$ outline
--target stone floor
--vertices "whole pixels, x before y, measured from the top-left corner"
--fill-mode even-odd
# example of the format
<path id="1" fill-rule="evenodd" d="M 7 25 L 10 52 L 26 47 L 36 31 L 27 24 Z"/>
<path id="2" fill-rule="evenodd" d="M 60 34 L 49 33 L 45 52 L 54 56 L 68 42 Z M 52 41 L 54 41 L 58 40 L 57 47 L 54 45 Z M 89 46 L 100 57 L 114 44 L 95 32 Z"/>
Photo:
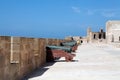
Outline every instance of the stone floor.
<path id="1" fill-rule="evenodd" d="M 115 48 L 111 46 L 104 44 L 83 44 L 78 47 L 78 49 L 75 54 L 76 54 L 76 56 L 72 62 L 65 62 L 63 57 L 58 62 L 52 63 L 48 63 L 43 67 L 39 69 L 32 73 L 23 80 L 120 80 L 120 49 Z"/>

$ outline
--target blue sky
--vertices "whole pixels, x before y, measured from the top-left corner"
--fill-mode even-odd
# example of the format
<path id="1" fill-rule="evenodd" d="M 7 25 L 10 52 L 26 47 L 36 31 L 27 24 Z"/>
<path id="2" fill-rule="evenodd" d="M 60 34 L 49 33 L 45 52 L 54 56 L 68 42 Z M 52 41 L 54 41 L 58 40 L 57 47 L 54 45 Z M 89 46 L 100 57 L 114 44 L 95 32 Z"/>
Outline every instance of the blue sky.
<path id="1" fill-rule="evenodd" d="M 63 38 L 66 36 L 85 36 L 86 34 L 86 29 L 89 27 L 91 27 L 93 31 L 99 31 L 100 27 L 101 28 L 105 29 L 105 23 L 109 20 L 120 20 L 120 0 L 0 0 L 0 35 L 3 36 L 19 36 L 45 38 Z"/>

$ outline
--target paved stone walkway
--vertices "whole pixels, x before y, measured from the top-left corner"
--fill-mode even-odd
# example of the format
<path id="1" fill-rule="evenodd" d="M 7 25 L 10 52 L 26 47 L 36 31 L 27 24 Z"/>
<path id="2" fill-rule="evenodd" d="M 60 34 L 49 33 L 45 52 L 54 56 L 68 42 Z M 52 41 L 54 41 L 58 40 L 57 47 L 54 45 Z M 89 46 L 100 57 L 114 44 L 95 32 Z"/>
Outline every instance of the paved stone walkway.
<path id="1" fill-rule="evenodd" d="M 41 68 L 32 74 L 31 74 L 27 80 L 120 80 L 120 49 L 116 49 L 110 46 L 103 44 L 84 44 L 80 46 L 79 46 L 77 51 L 76 52 L 76 57 L 75 57 L 73 62 L 65 62 L 63 57 L 62 59 L 61 57 L 60 61 L 59 61 L 55 63 L 48 63 L 42 68 Z"/>

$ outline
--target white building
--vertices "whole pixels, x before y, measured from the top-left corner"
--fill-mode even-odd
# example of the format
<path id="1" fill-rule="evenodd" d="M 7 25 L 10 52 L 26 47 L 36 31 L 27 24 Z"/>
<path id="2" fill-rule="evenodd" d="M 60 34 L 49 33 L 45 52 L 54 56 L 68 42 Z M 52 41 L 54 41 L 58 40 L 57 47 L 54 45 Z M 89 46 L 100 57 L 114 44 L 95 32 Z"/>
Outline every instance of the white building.
<path id="1" fill-rule="evenodd" d="M 108 21 L 106 24 L 106 34 L 107 42 L 110 43 L 119 43 L 120 41 L 120 21 Z"/>

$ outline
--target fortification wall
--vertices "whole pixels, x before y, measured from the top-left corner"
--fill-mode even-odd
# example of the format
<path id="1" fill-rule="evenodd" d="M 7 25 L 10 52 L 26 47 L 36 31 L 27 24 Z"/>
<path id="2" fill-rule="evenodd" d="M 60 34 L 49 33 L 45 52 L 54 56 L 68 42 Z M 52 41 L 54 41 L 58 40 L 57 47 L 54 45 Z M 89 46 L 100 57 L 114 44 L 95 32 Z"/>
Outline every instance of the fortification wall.
<path id="1" fill-rule="evenodd" d="M 65 40 L 53 39 L 37 38 L 32 38 L 18 37 L 2 36 L 0 36 L 0 80 L 19 80 L 27 74 L 36 69 L 37 68 L 41 67 L 42 65 L 46 63 L 46 45 L 59 45 L 60 43 L 61 42 Z"/>

